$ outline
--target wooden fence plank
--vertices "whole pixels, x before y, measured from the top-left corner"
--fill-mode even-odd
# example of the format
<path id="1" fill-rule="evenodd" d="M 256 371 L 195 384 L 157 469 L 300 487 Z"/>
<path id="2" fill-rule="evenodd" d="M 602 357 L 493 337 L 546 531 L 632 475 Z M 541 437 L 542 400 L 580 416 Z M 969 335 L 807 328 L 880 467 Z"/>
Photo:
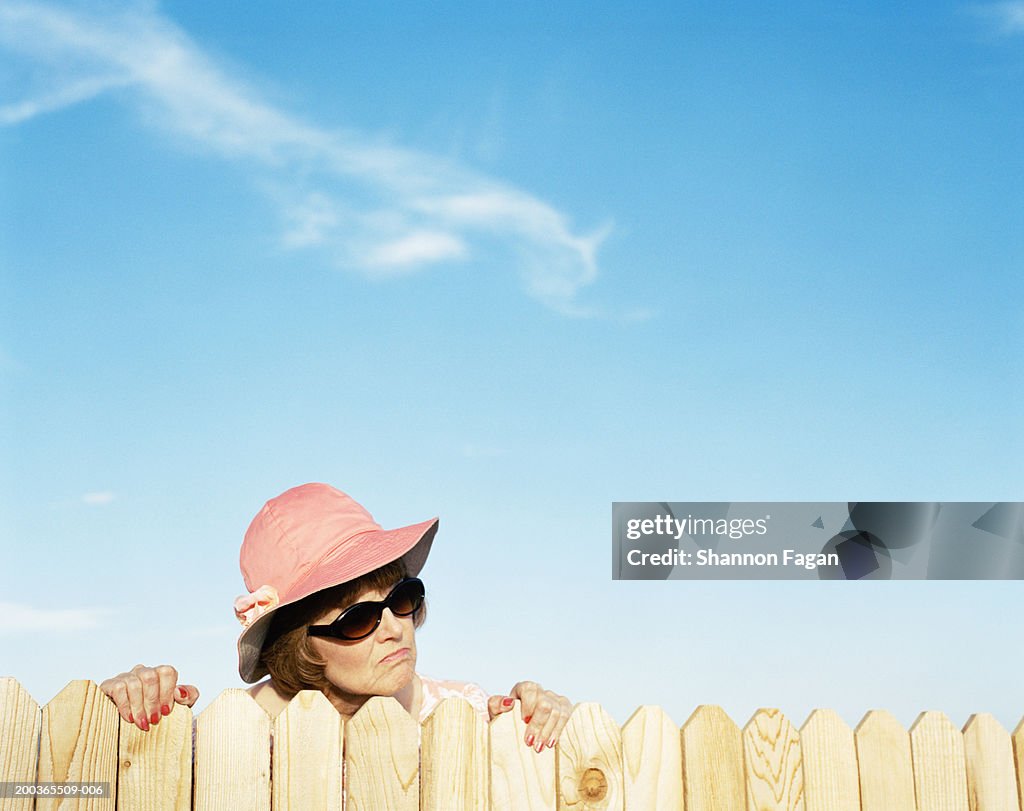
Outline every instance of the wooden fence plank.
<path id="1" fill-rule="evenodd" d="M 558 811 L 622 811 L 624 801 L 621 734 L 619 728 L 602 707 L 595 703 L 582 703 L 577 705 L 561 735 L 557 748 Z"/>
<path id="2" fill-rule="evenodd" d="M 679 729 L 661 708 L 647 705 L 639 707 L 622 728 L 622 749 L 625 809 L 650 809 L 660 811 L 681 811 L 683 806 L 682 765 L 681 741 Z"/>
<path id="3" fill-rule="evenodd" d="M 746 799 L 744 776 L 742 735 L 738 727 L 720 706 L 703 704 L 690 716 L 681 729 L 684 794 L 686 811 L 744 811 Z"/>
<path id="4" fill-rule="evenodd" d="M 308 690 L 299 692 L 277 717 L 274 723 L 272 766 L 272 804 L 275 811 L 340 811 L 342 804 L 342 757 L 343 723 L 341 715 L 321 691 Z"/>
<path id="5" fill-rule="evenodd" d="M 224 691 L 197 717 L 196 724 L 194 811 L 233 811 L 240 808 L 249 811 L 270 811 L 270 718 L 245 690 L 229 689 Z"/>
<path id="6" fill-rule="evenodd" d="M 487 729 L 484 721 L 468 702 L 460 698 L 449 698 L 440 702 L 422 725 L 421 754 L 421 808 L 425 811 L 480 811 L 488 806 L 488 770 Z"/>
<path id="7" fill-rule="evenodd" d="M 41 740 L 38 776 L 39 782 L 109 782 L 111 793 L 107 798 L 85 797 L 39 797 L 35 807 L 41 811 L 60 808 L 64 811 L 102 809 L 109 811 L 113 804 L 111 800 L 116 790 L 118 731 L 119 716 L 113 703 L 92 681 L 77 680 L 71 682 L 43 708 L 41 716 Z"/>
<path id="8" fill-rule="evenodd" d="M 41 718 L 41 711 L 38 705 L 13 677 L 0 678 L 0 782 L 32 782 L 36 779 Z M 28 811 L 33 806 L 23 798 L 16 797 L 0 798 L 0 811 Z"/>
<path id="9" fill-rule="evenodd" d="M 800 738 L 790 721 L 778 709 L 759 709 L 743 729 L 743 743 L 747 793 L 747 811 L 804 811 L 804 793 Z"/>
<path id="10" fill-rule="evenodd" d="M 915 785 L 919 811 L 969 811 L 963 736 L 943 713 L 935 712 L 924 712 L 916 720 L 910 729 Z"/>
<path id="11" fill-rule="evenodd" d="M 800 736 L 804 775 L 806 811 L 860 811 L 859 779 L 853 733 L 834 710 L 817 709 L 812 712 L 800 731 Z"/>
<path id="12" fill-rule="evenodd" d="M 969 804 L 971 811 L 1019 811 L 1012 747 L 1009 734 L 989 713 L 971 715 L 963 731 Z"/>
<path id="13" fill-rule="evenodd" d="M 1018 792 L 1018 802 L 1021 808 L 1024 809 L 1024 718 L 1018 724 L 1013 733 L 1012 738 L 1013 750 Z"/>
<path id="14" fill-rule="evenodd" d="M 395 699 L 390 697 L 373 697 L 345 725 L 345 743 L 344 747 L 346 811 L 378 811 L 383 808 L 393 811 L 419 811 L 419 725 Z"/>
<path id="15" fill-rule="evenodd" d="M 909 734 L 889 712 L 875 710 L 867 713 L 855 730 L 854 735 L 858 765 L 862 811 L 916 811 L 914 780 Z"/>
<path id="16" fill-rule="evenodd" d="M 545 748 L 540 754 L 524 743 L 526 726 L 521 717 L 520 705 L 517 701 L 513 710 L 501 714 L 489 724 L 488 732 L 490 753 L 490 811 L 554 811 L 556 807 L 555 778 L 555 750 Z"/>
<path id="17" fill-rule="evenodd" d="M 117 811 L 190 811 L 192 800 L 192 727 L 193 715 L 190 708 L 175 704 L 170 715 L 162 718 L 145 733 L 132 724 L 120 719 L 117 803 Z"/>

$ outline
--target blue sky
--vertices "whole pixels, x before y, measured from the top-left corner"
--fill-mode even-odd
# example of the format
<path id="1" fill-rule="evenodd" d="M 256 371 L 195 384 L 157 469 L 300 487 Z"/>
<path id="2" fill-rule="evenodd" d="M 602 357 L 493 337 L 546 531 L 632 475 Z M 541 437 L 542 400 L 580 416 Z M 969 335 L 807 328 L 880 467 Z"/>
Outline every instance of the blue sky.
<path id="1" fill-rule="evenodd" d="M 421 670 L 500 689 L 533 677 L 578 700 L 600 700 L 621 723 L 638 703 L 662 704 L 680 724 L 697 703 L 722 703 L 739 722 L 767 703 L 801 720 L 813 705 L 837 708 L 851 724 L 870 707 L 887 707 L 907 724 L 920 709 L 943 708 L 960 724 L 971 711 L 993 711 L 1006 726 L 1019 720 L 1020 648 L 1001 632 L 1022 598 L 1019 583 L 610 583 L 611 500 L 1013 500 L 1021 498 L 1024 214 L 1024 3 L 809 4 L 434 3 L 248 4 L 244 14 L 210 3 L 52 3 L 0 1 L 0 384 L 3 398 L 0 534 L 10 565 L 1 573 L 3 666 L 44 702 L 71 677 L 102 678 L 139 662 L 171 661 L 210 698 L 237 681 L 233 654 L 238 542 L 263 500 L 301 481 L 327 480 L 360 498 L 386 527 L 441 515 L 442 529 L 425 573 L 433 608 L 421 642 Z"/>

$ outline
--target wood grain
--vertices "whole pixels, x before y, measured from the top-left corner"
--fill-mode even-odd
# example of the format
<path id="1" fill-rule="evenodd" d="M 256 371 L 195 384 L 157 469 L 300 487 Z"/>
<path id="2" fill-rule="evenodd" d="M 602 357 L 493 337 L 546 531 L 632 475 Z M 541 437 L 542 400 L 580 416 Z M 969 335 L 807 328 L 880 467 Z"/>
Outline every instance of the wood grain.
<path id="1" fill-rule="evenodd" d="M 478 811 L 487 807 L 488 797 L 488 771 L 487 730 L 485 722 L 467 701 L 461 698 L 448 698 L 441 701 L 422 725 L 421 742 L 421 808 L 425 811 Z"/>
<path id="2" fill-rule="evenodd" d="M 118 811 L 190 811 L 192 803 L 192 709 L 175 703 L 171 713 L 144 732 L 120 718 L 117 806 Z"/>
<path id="3" fill-rule="evenodd" d="M 249 811 L 270 811 L 270 718 L 245 690 L 237 689 L 224 690 L 198 717 L 196 723 L 194 808 L 198 811 L 228 811 L 233 808 Z"/>
<path id="4" fill-rule="evenodd" d="M 759 709 L 742 731 L 747 793 L 747 811 L 804 811 L 804 793 L 800 738 L 790 721 L 778 709 Z"/>
<path id="5" fill-rule="evenodd" d="M 684 798 L 686 811 L 744 811 L 746 799 L 744 775 L 742 735 L 739 728 L 718 705 L 700 705 L 681 728 Z"/>
<path id="6" fill-rule="evenodd" d="M 344 747 L 346 811 L 416 811 L 419 807 L 419 725 L 395 699 L 390 697 L 373 697 L 345 725 L 345 743 Z"/>
<path id="7" fill-rule="evenodd" d="M 272 798 L 274 811 L 340 811 L 342 802 L 342 761 L 343 721 L 341 715 L 322 692 L 309 690 L 298 693 L 274 721 L 274 743 L 272 759 Z"/>
<path id="8" fill-rule="evenodd" d="M 348 811 L 451 811 L 489 809 L 496 811 L 625 811 L 1005 811 L 1024 811 L 1024 719 L 1011 735 L 989 714 L 973 715 L 960 733 L 943 713 L 923 712 L 908 732 L 886 711 L 869 711 L 853 733 L 832 710 L 815 710 L 798 733 L 778 710 L 759 710 L 741 732 L 719 706 L 700 706 L 679 731 L 660 707 L 639 707 L 621 731 L 599 704 L 578 704 L 555 750 L 538 754 L 524 744 L 525 728 L 517 708 L 488 724 L 461 698 L 443 701 L 421 728 L 393 698 L 373 698 L 346 724 L 319 691 L 297 695 L 274 724 L 245 691 L 227 690 L 195 720 L 193 764 L 192 711 L 179 705 L 146 734 L 121 721 L 112 702 L 90 681 L 73 681 L 42 710 L 12 677 L 0 680 L 0 780 L 7 782 L 108 782 L 117 799 L 84 797 L 0 798 L 0 811 L 43 809 L 101 809 L 105 811 L 235 811 L 338 810 L 346 801 Z"/>
<path id="9" fill-rule="evenodd" d="M 488 732 L 490 751 L 490 781 L 491 811 L 554 811 L 556 804 L 555 782 L 556 750 L 545 748 L 540 754 L 525 744 L 526 724 L 522 721 L 520 705 L 518 701 L 513 709 L 500 715 L 489 724 Z"/>
<path id="10" fill-rule="evenodd" d="M 41 714 L 41 739 L 38 776 L 39 782 L 109 782 L 112 795 L 106 798 L 70 797 L 39 797 L 35 808 L 47 810 L 60 808 L 64 811 L 109 810 L 113 805 L 111 798 L 116 790 L 119 716 L 112 701 L 91 681 L 77 680 L 71 682 L 44 707 Z"/>
<path id="11" fill-rule="evenodd" d="M 41 711 L 38 705 L 17 681 L 10 677 L 0 678 L 0 782 L 34 782 L 36 778 L 41 724 Z M 22 798 L 14 797 L 0 798 L 0 811 L 27 811 L 31 806 Z"/>
<path id="12" fill-rule="evenodd" d="M 624 800 L 621 734 L 619 728 L 602 707 L 595 703 L 581 703 L 576 706 L 560 738 L 557 753 L 558 811 L 622 811 Z"/>
<path id="13" fill-rule="evenodd" d="M 919 811 L 969 811 L 963 736 L 943 713 L 935 712 L 923 712 L 916 720 L 910 730 L 915 786 Z"/>
<path id="14" fill-rule="evenodd" d="M 625 808 L 630 809 L 651 809 L 657 811 L 677 811 L 683 808 L 682 759 L 680 731 L 669 716 L 659 707 L 646 705 L 638 708 L 622 728 L 622 748 Z"/>
<path id="15" fill-rule="evenodd" d="M 892 715 L 884 711 L 875 710 L 867 713 L 855 730 L 854 735 L 858 764 L 862 811 L 916 811 L 914 777 L 909 734 Z"/>
<path id="16" fill-rule="evenodd" d="M 971 715 L 963 731 L 969 807 L 973 811 L 1019 811 L 1012 744 L 1009 734 L 989 713 Z"/>
<path id="17" fill-rule="evenodd" d="M 1024 808 L 1024 718 L 1018 724 L 1011 737 L 1013 750 L 1014 762 L 1018 791 L 1018 803 L 1023 810 Z"/>
<path id="18" fill-rule="evenodd" d="M 852 731 L 834 710 L 813 710 L 800 731 L 800 737 L 804 774 L 806 811 L 860 811 L 859 780 L 855 745 Z"/>

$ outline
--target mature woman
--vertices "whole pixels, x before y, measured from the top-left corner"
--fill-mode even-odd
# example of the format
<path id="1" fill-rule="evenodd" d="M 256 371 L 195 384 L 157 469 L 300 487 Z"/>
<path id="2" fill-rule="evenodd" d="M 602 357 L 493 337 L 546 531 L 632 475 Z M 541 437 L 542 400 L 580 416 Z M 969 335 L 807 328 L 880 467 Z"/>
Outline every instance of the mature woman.
<path id="1" fill-rule="evenodd" d="M 350 717 L 372 696 L 394 696 L 414 717 L 423 720 L 442 699 L 453 696 L 465 698 L 487 719 L 513 709 L 518 698 L 526 728 L 524 743 L 538 750 L 553 746 L 572 711 L 570 701 L 529 681 L 518 682 L 506 695 L 489 696 L 472 683 L 438 681 L 417 673 L 415 630 L 425 620 L 424 586 L 417 576 L 426 561 L 439 522 L 435 519 L 394 530 L 383 530 L 360 504 L 344 493 L 325 484 L 305 484 L 268 501 L 250 524 L 241 548 L 240 565 L 248 593 L 235 601 L 235 613 L 244 627 L 238 641 L 239 673 L 248 684 L 269 676 L 249 689 L 256 701 L 274 718 L 300 689 L 320 689 L 344 717 Z M 177 671 L 168 665 L 152 668 L 140 665 L 101 684 L 101 689 L 113 699 L 122 718 L 144 731 L 170 713 L 171 702 L 193 706 L 200 692 L 193 686 L 177 684 Z"/>

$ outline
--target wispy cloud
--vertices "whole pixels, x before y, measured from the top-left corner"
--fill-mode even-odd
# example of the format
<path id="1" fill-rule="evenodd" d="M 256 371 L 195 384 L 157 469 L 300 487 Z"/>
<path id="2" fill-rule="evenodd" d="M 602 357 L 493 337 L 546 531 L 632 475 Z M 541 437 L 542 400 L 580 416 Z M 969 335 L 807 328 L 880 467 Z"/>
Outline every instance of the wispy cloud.
<path id="1" fill-rule="evenodd" d="M 111 609 L 101 608 L 70 608 L 54 609 L 38 608 L 25 604 L 5 602 L 0 602 L 0 636 L 43 631 L 50 633 L 70 632 L 97 629 L 103 626 L 106 620 L 112 613 Z"/>
<path id="2" fill-rule="evenodd" d="M 87 11 L 22 0 L 8 0 L 0 6 L 0 46 L 19 57 L 34 78 L 24 82 L 24 98 L 0 104 L 0 123 L 10 125 L 112 91 L 138 109 L 147 122 L 167 133 L 232 160 L 247 161 L 258 173 L 257 182 L 276 189 L 283 223 L 282 243 L 288 248 L 325 250 L 333 263 L 376 277 L 409 272 L 433 263 L 469 259 L 483 246 L 504 245 L 518 264 L 526 291 L 549 307 L 572 316 L 596 314 L 578 301 L 579 292 L 597 278 L 596 253 L 609 228 L 605 226 L 585 235 L 574 230 L 565 214 L 536 196 L 442 158 L 388 145 L 361 133 L 322 128 L 264 102 L 257 90 L 214 61 L 176 25 L 150 8 L 140 6 L 111 11 L 109 4 Z"/>
<path id="3" fill-rule="evenodd" d="M 987 4 L 977 7 L 979 11 L 994 22 L 1000 33 L 1008 35 L 1024 34 L 1024 0 L 1009 0 L 1011 1 Z"/>
<path id="4" fill-rule="evenodd" d="M 116 497 L 114 493 L 110 491 L 98 491 L 86 493 L 81 496 L 81 502 L 87 505 L 94 506 L 104 506 L 108 505 L 114 501 Z"/>

